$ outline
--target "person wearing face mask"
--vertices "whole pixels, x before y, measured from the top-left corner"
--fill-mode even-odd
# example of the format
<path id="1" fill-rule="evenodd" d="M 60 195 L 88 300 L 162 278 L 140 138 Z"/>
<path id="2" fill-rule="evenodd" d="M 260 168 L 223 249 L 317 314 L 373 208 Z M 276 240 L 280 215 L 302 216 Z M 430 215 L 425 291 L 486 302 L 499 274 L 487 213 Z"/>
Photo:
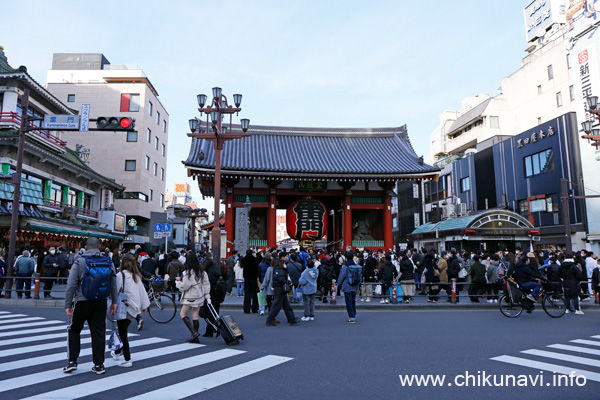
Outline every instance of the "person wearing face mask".
<path id="1" fill-rule="evenodd" d="M 54 299 L 51 295 L 52 288 L 56 277 L 57 277 L 59 269 L 61 262 L 58 255 L 57 256 L 55 247 L 50 247 L 48 253 L 45 257 L 43 263 L 45 270 L 44 276 L 50 279 L 45 279 L 44 288 L 44 299 Z"/>

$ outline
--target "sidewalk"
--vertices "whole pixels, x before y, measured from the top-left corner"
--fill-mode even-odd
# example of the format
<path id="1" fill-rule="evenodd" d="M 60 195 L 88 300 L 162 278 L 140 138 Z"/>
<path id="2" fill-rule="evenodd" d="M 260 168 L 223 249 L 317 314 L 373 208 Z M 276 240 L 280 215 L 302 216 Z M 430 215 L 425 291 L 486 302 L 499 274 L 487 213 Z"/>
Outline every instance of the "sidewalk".
<path id="1" fill-rule="evenodd" d="M 447 296 L 440 296 L 439 303 L 427 303 L 428 296 L 417 296 L 408 304 L 403 303 L 395 304 L 380 304 L 380 299 L 375 298 L 370 302 L 360 302 L 360 296 L 357 296 L 357 310 L 381 311 L 398 310 L 460 310 L 464 311 L 473 310 L 499 310 L 498 303 L 489 303 L 484 299 L 479 303 L 472 302 L 465 296 L 460 298 L 460 302 L 455 304 L 450 303 L 446 301 Z M 52 300 L 43 299 L 43 291 L 40 291 L 41 299 L 37 300 L 31 299 L 17 299 L 15 291 L 10 299 L 0 298 L 0 306 L 49 307 L 64 308 L 64 292 L 66 285 L 54 285 L 52 295 L 56 299 Z M 343 294 L 336 298 L 336 304 L 325 303 L 315 300 L 315 308 L 320 311 L 340 311 L 345 310 L 345 303 Z M 221 310 L 229 310 L 242 311 L 244 297 L 231 296 L 227 295 L 221 306 Z M 593 299 L 581 303 L 582 310 L 600 310 L 600 304 L 595 304 Z M 300 303 L 291 305 L 294 310 L 303 310 L 303 305 L 301 301 Z M 541 309 L 541 303 L 537 302 L 536 308 Z"/>

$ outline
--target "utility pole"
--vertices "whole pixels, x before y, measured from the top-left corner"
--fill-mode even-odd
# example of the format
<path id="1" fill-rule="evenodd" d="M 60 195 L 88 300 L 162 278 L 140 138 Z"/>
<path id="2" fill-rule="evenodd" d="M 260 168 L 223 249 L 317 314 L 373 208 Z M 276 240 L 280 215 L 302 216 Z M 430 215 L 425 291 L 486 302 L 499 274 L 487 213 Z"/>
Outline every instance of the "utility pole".
<path id="1" fill-rule="evenodd" d="M 564 229 L 565 245 L 567 253 L 572 253 L 571 226 L 570 223 L 569 195 L 568 190 L 568 180 L 562 177 L 561 182 L 561 207 Z"/>

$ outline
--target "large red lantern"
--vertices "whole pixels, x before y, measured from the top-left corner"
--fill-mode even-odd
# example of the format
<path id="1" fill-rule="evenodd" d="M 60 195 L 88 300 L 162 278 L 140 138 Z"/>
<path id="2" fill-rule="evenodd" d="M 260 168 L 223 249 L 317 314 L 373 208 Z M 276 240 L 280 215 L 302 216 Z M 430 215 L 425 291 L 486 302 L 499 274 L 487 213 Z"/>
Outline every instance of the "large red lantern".
<path id="1" fill-rule="evenodd" d="M 299 200 L 293 203 L 287 208 L 286 215 L 286 224 L 288 235 L 292 238 L 298 240 L 319 240 L 327 233 L 327 210 L 322 202 L 308 198 Z"/>

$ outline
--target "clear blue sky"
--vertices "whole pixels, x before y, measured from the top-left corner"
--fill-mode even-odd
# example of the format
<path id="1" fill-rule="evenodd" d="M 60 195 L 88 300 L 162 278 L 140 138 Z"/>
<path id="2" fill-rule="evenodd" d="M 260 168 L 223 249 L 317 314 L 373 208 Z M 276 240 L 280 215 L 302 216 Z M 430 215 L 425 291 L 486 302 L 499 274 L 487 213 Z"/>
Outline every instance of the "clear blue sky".
<path id="1" fill-rule="evenodd" d="M 220 86 L 229 98 L 234 93 L 243 93 L 242 115 L 258 125 L 322 127 L 395 127 L 407 124 L 410 138 L 418 155 L 429 156 L 429 135 L 437 125 L 441 111 L 457 108 L 464 97 L 480 93 L 497 94 L 502 78 L 518 69 L 526 47 L 523 11 L 526 1 L 439 0 L 421 1 L 391 0 L 227 1 L 87 1 L 30 0 L 3 4 L 1 41 L 11 66 L 25 65 L 34 79 L 45 85 L 47 70 L 51 68 L 52 54 L 60 52 L 102 52 L 111 63 L 143 69 L 155 87 L 170 116 L 167 189 L 172 192 L 175 182 L 191 182 L 196 200 L 201 200 L 197 185 L 188 178 L 181 162 L 189 152 L 188 119 L 197 115 L 196 94 L 209 93 L 213 86 Z M 320 149 L 318 157 L 322 157 L 327 149 Z M 212 210 L 212 201 L 203 204 Z"/>

